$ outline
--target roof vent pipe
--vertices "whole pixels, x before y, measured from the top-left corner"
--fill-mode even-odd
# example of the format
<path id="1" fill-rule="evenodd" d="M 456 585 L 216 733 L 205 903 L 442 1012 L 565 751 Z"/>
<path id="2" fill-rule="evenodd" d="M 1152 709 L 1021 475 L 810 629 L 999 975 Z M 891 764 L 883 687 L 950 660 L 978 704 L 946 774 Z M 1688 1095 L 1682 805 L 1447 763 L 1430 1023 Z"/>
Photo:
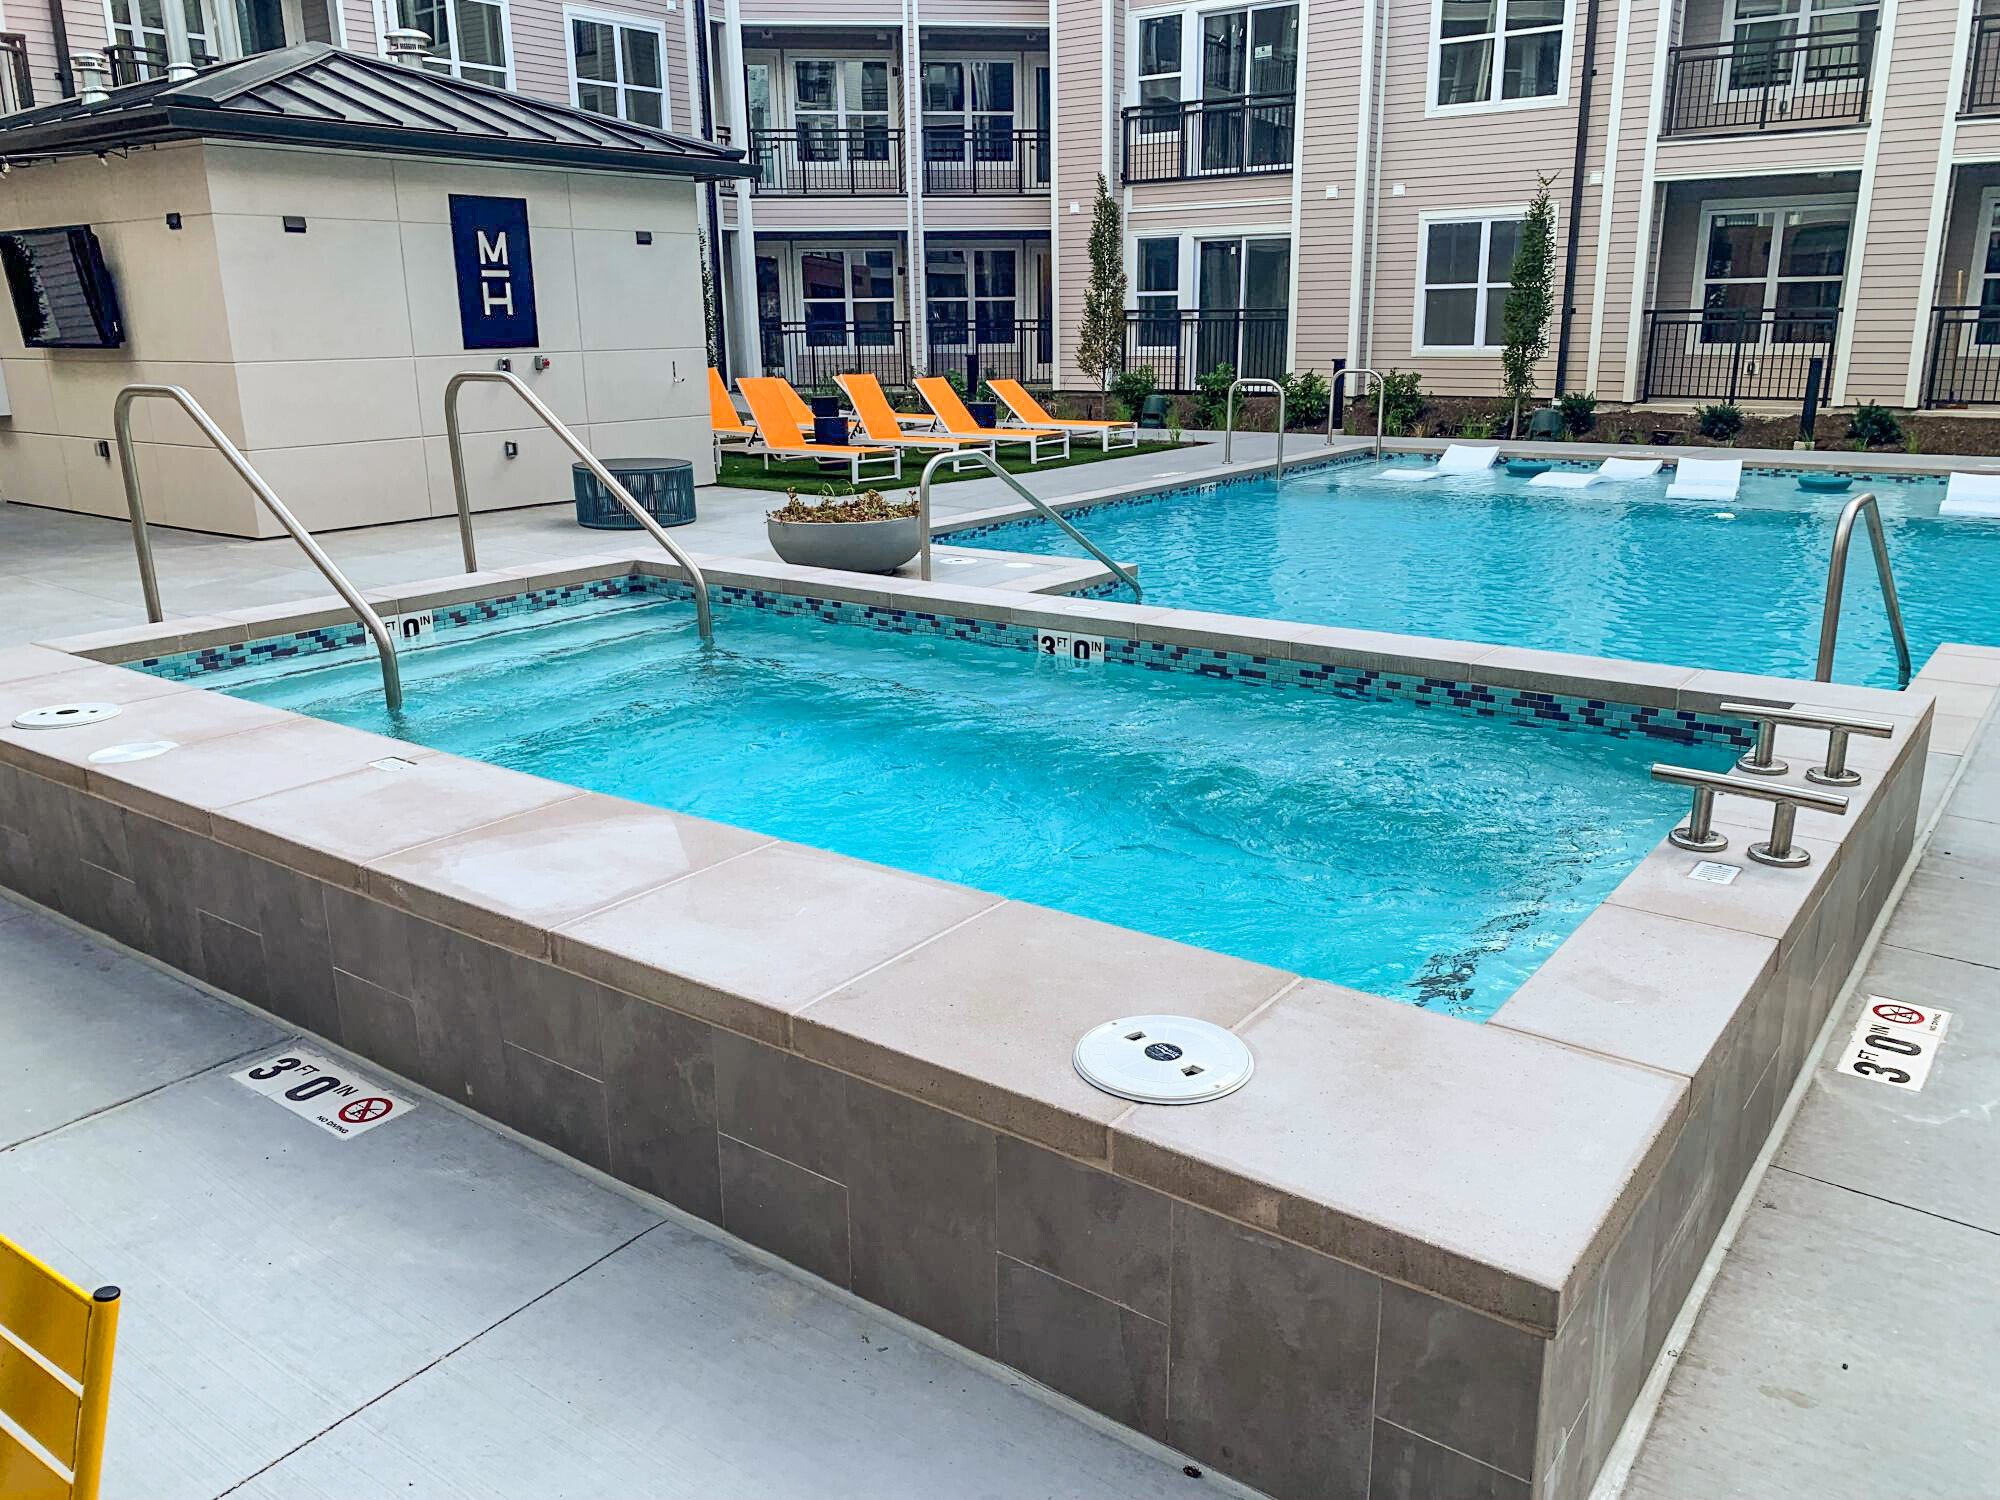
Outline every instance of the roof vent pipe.
<path id="1" fill-rule="evenodd" d="M 425 65 L 433 39 L 420 29 L 406 27 L 393 29 L 385 33 L 384 40 L 389 59 L 404 66 L 419 68 Z"/>
<path id="2" fill-rule="evenodd" d="M 198 70 L 190 61 L 170 61 L 165 68 L 165 77 L 170 82 L 186 82 L 198 77 Z"/>
<path id="3" fill-rule="evenodd" d="M 107 99 L 110 74 L 108 62 L 102 53 L 82 52 L 72 56 L 71 63 L 77 82 L 79 101 L 85 104 L 102 102 Z"/>

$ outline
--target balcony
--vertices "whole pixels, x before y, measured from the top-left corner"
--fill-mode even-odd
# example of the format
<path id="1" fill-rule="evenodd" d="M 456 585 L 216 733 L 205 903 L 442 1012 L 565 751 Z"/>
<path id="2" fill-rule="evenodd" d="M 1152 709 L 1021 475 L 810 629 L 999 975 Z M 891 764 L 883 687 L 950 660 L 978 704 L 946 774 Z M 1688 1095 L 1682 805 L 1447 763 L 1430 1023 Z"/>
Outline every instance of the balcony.
<path id="1" fill-rule="evenodd" d="M 764 321 L 760 326 L 762 364 L 767 374 L 781 375 L 801 390 L 823 386 L 831 389 L 836 375 L 856 373 L 873 373 L 884 386 L 910 387 L 913 373 L 907 323 L 884 318 L 843 321 L 837 318 L 811 317 L 801 321 Z"/>
<path id="2" fill-rule="evenodd" d="M 925 126 L 922 137 L 923 192 L 932 196 L 1005 196 L 1047 192 L 1050 184 L 1050 144 L 1046 132 L 996 128 Z"/>
<path id="3" fill-rule="evenodd" d="M 981 380 L 1007 377 L 1028 385 L 1050 385 L 1053 372 L 1053 350 L 1050 329 L 1043 322 L 1003 316 L 986 316 L 974 320 L 933 318 L 926 326 L 928 372 L 941 375 L 956 373 L 964 377 L 968 390 L 976 390 Z"/>
<path id="4" fill-rule="evenodd" d="M 1983 116 L 2000 115 L 2000 14 L 1975 16 L 1972 23 L 1964 96 L 1961 102 L 1961 114 L 1965 116 Z"/>
<path id="5" fill-rule="evenodd" d="M 111 85 L 117 87 L 168 77 L 172 62 L 166 50 L 125 45 L 109 45 L 101 49 L 109 68 Z M 214 66 L 220 59 L 198 50 L 191 53 L 189 68 L 198 69 Z"/>
<path id="6" fill-rule="evenodd" d="M 1934 307 L 1922 389 L 1922 404 L 1926 407 L 2000 406 L 2000 307 L 1968 305 L 1942 305 Z"/>
<path id="7" fill-rule="evenodd" d="M 1646 316 L 1646 350 L 1638 392 L 1639 401 L 1679 398 L 1713 402 L 1803 401 L 1812 359 L 1824 360 L 1820 400 L 1825 404 L 1832 385 L 1830 377 L 1839 313 L 1837 308 L 1788 310 L 1738 309 L 1647 310 Z"/>
<path id="8" fill-rule="evenodd" d="M 1123 366 L 1126 370 L 1150 369 L 1159 390 L 1177 392 L 1194 391 L 1198 378 L 1226 363 L 1240 376 L 1275 378 L 1285 373 L 1288 338 L 1288 315 L 1285 309 L 1211 310 L 1184 309 L 1159 312 L 1129 309 L 1125 314 Z"/>
<path id="9" fill-rule="evenodd" d="M 1730 135 L 1856 126 L 1867 122 L 1876 29 L 1872 17 L 1860 26 L 1837 30 L 1821 30 L 1802 35 L 1670 47 L 1669 68 L 1661 129 L 1662 136 Z"/>
<path id="10" fill-rule="evenodd" d="M 1289 172 L 1293 166 L 1295 102 L 1293 94 L 1242 96 L 1134 106 L 1122 111 L 1122 177 L 1129 184 Z"/>
<path id="11" fill-rule="evenodd" d="M 885 125 L 850 129 L 809 125 L 786 129 L 757 131 L 752 133 L 750 156 L 760 169 L 752 188 L 758 195 L 869 197 L 898 197 L 905 191 L 902 131 Z"/>
<path id="12" fill-rule="evenodd" d="M 25 36 L 19 33 L 0 33 L 0 114 L 9 114 L 31 108 L 35 102 Z"/>

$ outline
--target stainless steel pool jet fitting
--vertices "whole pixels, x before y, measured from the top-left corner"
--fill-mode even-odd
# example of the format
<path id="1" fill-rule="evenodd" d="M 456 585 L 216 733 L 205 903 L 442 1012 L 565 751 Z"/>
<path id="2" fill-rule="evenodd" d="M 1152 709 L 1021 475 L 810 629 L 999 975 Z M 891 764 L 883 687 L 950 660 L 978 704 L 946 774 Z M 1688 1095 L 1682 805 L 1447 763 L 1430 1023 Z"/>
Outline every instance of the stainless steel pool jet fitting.
<path id="1" fill-rule="evenodd" d="M 1854 734 L 1887 739 L 1894 734 L 1893 723 L 1853 716 L 1755 704 L 1724 703 L 1719 712 L 1751 719 L 1758 723 L 1755 745 L 1738 760 L 1737 769 L 1751 774 L 1776 776 L 1786 773 L 1786 763 L 1775 759 L 1772 752 L 1776 728 L 1781 725 L 1828 732 L 1828 748 L 1823 764 L 1804 771 L 1805 780 L 1827 786 L 1858 786 L 1862 777 L 1846 765 L 1848 739 Z"/>
<path id="2" fill-rule="evenodd" d="M 1810 863 L 1810 853 L 1794 845 L 1797 812 L 1801 807 L 1844 817 L 1850 804 L 1847 797 L 1817 790 L 1735 778 L 1726 774 L 1658 763 L 1651 767 L 1651 775 L 1658 780 L 1690 787 L 1694 793 L 1689 822 L 1670 831 L 1666 838 L 1679 848 L 1709 854 L 1727 847 L 1727 839 L 1713 828 L 1714 799 L 1719 792 L 1774 803 L 1771 829 L 1768 840 L 1750 845 L 1746 852 L 1753 861 L 1790 869 Z"/>

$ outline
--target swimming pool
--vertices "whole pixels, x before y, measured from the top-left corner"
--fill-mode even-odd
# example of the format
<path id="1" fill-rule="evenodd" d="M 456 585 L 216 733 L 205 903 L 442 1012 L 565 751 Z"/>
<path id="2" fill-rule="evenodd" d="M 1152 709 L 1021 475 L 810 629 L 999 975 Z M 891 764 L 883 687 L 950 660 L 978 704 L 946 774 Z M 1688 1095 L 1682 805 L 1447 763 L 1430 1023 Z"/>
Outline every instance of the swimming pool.
<path id="1" fill-rule="evenodd" d="M 1278 685 L 1273 663 L 1226 678 L 1112 662 L 1089 666 L 938 634 L 901 634 L 721 601 L 714 649 L 699 647 L 685 601 L 641 594 L 599 599 L 528 624 L 464 630 L 405 657 L 406 710 L 389 715 L 372 658 L 202 675 L 203 686 L 538 775 L 1088 916 L 1474 1019 L 1487 1017 L 1685 813 L 1685 796 L 1648 779 L 1655 758 L 1721 768 L 1733 752 L 1724 742 L 1665 745 L 1649 735 L 1486 717 L 1391 697 Z"/>
<path id="2" fill-rule="evenodd" d="M 1091 508 L 1075 520 L 1114 557 L 1139 564 L 1148 603 L 1586 654 L 1807 678 L 1812 677 L 1834 520 L 1852 493 L 1876 492 L 1916 665 L 1944 641 L 2000 645 L 2000 521 L 1938 517 L 1943 481 L 1859 476 L 1849 495 L 1807 494 L 1792 474 L 1746 471 L 1739 498 L 1725 505 L 1665 499 L 1666 477 L 1565 491 L 1534 487 L 1501 471 L 1412 485 L 1380 478 L 1384 467 L 1407 467 L 1413 460 L 1331 466 L 1289 475 L 1279 491 L 1266 479 Z M 1835 673 L 1838 681 L 1895 688 L 1895 660 L 1868 546 L 1858 536 L 1849 570 Z M 1044 520 L 1031 520 L 945 536 L 954 545 L 1044 553 L 1072 552 L 1075 546 Z"/>

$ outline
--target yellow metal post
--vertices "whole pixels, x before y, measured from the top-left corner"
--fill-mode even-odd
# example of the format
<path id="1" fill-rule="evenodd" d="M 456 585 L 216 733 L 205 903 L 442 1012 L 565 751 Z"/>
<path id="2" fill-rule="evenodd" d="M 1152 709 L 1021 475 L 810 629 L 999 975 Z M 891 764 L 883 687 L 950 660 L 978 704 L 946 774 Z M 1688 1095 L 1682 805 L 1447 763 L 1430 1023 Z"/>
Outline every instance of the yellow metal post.
<path id="1" fill-rule="evenodd" d="M 120 1289 L 114 1285 L 98 1288 L 92 1295 L 82 1381 L 83 1389 L 77 1438 L 77 1455 L 72 1484 L 72 1500 L 98 1500 L 103 1464 L 103 1452 L 120 1307 Z"/>
<path id="2" fill-rule="evenodd" d="M 90 1294 L 19 1246 L 0 1235 L 0 1417 L 0 1496 L 8 1500 L 98 1500 L 120 1300 L 119 1289 L 108 1286 Z"/>

